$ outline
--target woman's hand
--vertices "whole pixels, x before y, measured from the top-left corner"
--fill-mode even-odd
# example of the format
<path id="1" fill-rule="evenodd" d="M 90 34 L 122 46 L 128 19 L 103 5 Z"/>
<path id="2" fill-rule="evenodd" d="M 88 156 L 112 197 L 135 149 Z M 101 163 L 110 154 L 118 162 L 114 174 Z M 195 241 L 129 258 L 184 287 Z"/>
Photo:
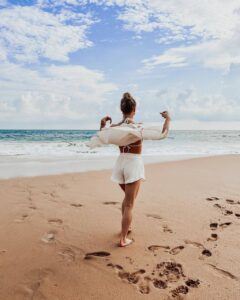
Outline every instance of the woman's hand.
<path id="1" fill-rule="evenodd" d="M 169 120 L 170 120 L 170 117 L 168 111 L 162 111 L 164 112 L 160 112 L 160 113 L 164 119 Z"/>
<path id="2" fill-rule="evenodd" d="M 101 119 L 100 127 L 100 131 L 103 127 L 105 127 L 107 122 L 110 121 L 110 125 L 112 122 L 112 120 L 110 116 L 107 116 Z"/>

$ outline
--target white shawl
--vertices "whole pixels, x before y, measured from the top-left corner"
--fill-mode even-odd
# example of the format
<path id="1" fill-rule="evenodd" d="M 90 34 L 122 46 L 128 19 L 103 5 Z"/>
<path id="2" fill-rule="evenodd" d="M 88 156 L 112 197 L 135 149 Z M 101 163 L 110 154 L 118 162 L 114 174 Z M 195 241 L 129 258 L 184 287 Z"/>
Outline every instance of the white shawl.
<path id="1" fill-rule="evenodd" d="M 122 125 L 111 127 L 101 129 L 103 130 L 98 131 L 96 135 L 91 138 L 86 144 L 88 147 L 93 148 L 104 145 L 108 144 L 112 144 L 120 146 L 125 146 L 129 144 L 133 143 L 139 140 L 158 140 L 166 138 L 168 132 L 166 131 L 162 134 L 162 129 L 158 126 L 142 124 L 136 124 L 132 123 L 128 124 L 126 123 L 120 124 Z"/>

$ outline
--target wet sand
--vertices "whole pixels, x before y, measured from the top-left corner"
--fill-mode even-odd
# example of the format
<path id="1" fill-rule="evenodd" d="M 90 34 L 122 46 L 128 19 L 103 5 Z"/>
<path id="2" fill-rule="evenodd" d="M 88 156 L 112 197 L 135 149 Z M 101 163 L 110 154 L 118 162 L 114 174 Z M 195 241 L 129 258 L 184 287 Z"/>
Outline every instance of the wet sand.
<path id="1" fill-rule="evenodd" d="M 0 273 L 1 279 L 0 300 L 47 299 L 53 300 L 102 299 L 187 299 L 235 300 L 240 299 L 240 177 L 240 154 L 212 157 L 196 158 L 182 161 L 168 162 L 146 165 L 146 181 L 142 183 L 135 205 L 131 236 L 135 241 L 130 247 L 118 248 L 121 213 L 120 209 L 123 194 L 119 187 L 110 181 L 111 170 L 59 175 L 0 180 Z"/>

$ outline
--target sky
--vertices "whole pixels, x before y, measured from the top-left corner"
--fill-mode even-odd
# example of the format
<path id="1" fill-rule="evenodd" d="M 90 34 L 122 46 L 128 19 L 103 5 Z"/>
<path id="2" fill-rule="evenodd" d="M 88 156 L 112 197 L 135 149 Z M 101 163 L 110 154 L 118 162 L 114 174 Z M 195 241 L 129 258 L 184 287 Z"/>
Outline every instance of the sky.
<path id="1" fill-rule="evenodd" d="M 97 129 L 101 118 L 109 114 L 115 123 L 122 119 L 119 105 L 123 92 L 130 92 L 137 102 L 136 120 L 142 122 L 162 122 L 159 111 L 168 110 L 172 119 L 172 129 L 240 129 L 240 0 L 188 0 L 66 0 L 54 1 L 50 0 L 22 1 L 14 1 L 0 0 L 0 129 Z"/>

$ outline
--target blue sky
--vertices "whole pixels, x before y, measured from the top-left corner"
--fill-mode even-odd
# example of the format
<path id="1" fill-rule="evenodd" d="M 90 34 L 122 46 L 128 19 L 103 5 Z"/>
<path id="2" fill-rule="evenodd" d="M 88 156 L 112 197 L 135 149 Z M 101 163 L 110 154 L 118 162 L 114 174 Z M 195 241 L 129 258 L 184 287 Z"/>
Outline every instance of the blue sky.
<path id="1" fill-rule="evenodd" d="M 210 1 L 156 0 L 152 1 L 132 0 L 62 0 L 10 1 L 0 0 L 0 128 L 97 128 L 99 119 L 108 114 L 116 121 L 120 120 L 119 102 L 123 92 L 128 91 L 134 96 L 138 103 L 137 120 L 145 122 L 158 122 L 160 118 L 158 112 L 164 110 L 169 110 L 173 120 L 172 129 L 240 129 L 240 87 L 239 83 L 240 73 L 240 34 L 238 29 L 240 24 L 240 2 L 234 0 L 230 2 L 214 0 Z"/>

